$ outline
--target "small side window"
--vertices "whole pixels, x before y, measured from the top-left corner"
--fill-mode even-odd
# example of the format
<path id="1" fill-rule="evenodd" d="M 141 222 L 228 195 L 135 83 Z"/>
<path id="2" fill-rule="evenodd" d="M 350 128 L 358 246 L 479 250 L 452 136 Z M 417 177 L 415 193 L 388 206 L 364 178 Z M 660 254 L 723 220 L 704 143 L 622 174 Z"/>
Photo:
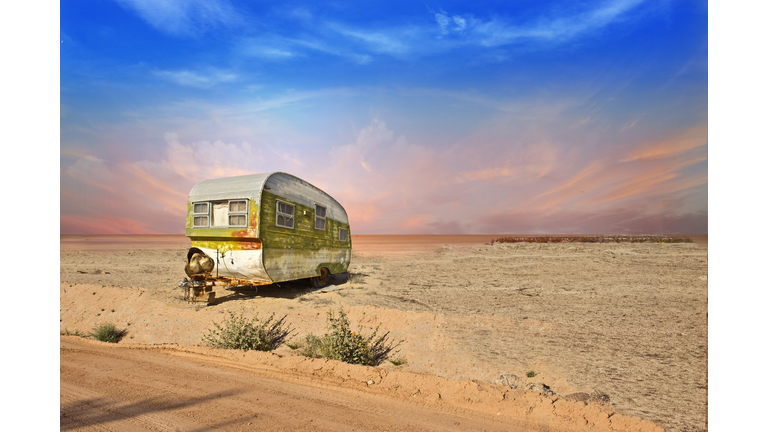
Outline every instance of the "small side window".
<path id="1" fill-rule="evenodd" d="M 209 203 L 205 202 L 203 203 L 193 203 L 193 227 L 209 227 Z"/>
<path id="2" fill-rule="evenodd" d="M 294 206 L 290 204 L 281 201 L 277 201 L 277 208 L 276 225 L 282 227 L 294 229 Z"/>
<path id="3" fill-rule="evenodd" d="M 325 230 L 326 224 L 326 208 L 319 205 L 315 205 L 315 229 Z"/>
<path id="4" fill-rule="evenodd" d="M 347 240 L 347 230 L 345 229 L 340 229 L 339 232 L 339 241 L 344 242 L 348 241 Z"/>
<path id="5" fill-rule="evenodd" d="M 229 211 L 228 220 L 229 226 L 234 226 L 243 227 L 247 225 L 247 201 L 243 200 L 236 201 L 229 201 Z"/>

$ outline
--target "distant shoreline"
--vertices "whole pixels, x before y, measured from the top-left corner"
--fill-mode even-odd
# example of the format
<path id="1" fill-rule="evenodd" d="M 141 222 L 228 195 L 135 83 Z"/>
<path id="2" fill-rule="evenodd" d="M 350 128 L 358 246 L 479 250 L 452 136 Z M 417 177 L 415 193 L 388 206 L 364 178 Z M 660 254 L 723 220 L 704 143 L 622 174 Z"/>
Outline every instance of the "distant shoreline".
<path id="1" fill-rule="evenodd" d="M 489 243 L 493 240 L 504 237 L 543 237 L 547 236 L 558 237 L 582 237 L 588 234 L 431 234 L 352 234 L 353 249 L 360 253 L 379 252 L 416 252 L 433 251 L 445 245 L 468 246 Z M 185 248 L 191 246 L 190 240 L 183 234 L 61 234 L 60 239 L 60 251 L 117 251 L 147 249 L 168 249 Z M 708 246 L 708 234 L 682 235 L 689 237 L 697 244 L 704 246 Z"/>

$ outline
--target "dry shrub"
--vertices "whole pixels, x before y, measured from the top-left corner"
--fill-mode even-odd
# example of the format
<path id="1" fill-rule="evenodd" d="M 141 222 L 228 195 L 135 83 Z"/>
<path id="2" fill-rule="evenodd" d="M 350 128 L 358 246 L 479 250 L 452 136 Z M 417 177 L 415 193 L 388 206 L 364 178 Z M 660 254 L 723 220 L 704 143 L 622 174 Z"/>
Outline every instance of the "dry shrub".
<path id="1" fill-rule="evenodd" d="M 117 343 L 121 339 L 127 334 L 127 329 L 119 330 L 114 323 L 106 322 L 107 323 L 102 323 L 96 326 L 90 336 L 100 341 L 111 343 Z"/>
<path id="2" fill-rule="evenodd" d="M 337 317 L 333 311 L 328 311 L 328 332 L 321 337 L 310 334 L 306 336 L 301 354 L 310 357 L 324 357 L 329 359 L 342 361 L 347 363 L 374 366 L 378 365 L 388 358 L 394 347 L 387 334 L 379 335 L 379 326 L 369 335 L 365 335 L 360 331 L 352 331 L 349 319 L 344 311 L 340 309 Z"/>
<path id="3" fill-rule="evenodd" d="M 203 342 L 210 346 L 217 348 L 268 351 L 274 350 L 284 342 L 290 331 L 285 325 L 286 316 L 275 321 L 273 313 L 267 320 L 260 322 L 257 314 L 250 320 L 243 317 L 242 313 L 238 316 L 231 312 L 230 317 L 224 319 L 222 325 L 214 322 L 215 329 L 209 329 L 208 333 L 202 337 Z"/>

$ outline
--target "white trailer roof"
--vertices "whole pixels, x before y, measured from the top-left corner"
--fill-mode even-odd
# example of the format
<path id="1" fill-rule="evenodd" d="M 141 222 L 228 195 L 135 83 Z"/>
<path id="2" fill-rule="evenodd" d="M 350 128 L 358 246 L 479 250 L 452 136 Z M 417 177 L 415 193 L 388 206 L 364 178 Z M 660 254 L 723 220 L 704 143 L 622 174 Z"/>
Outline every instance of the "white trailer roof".
<path id="1" fill-rule="evenodd" d="M 237 199 L 239 198 L 252 199 L 258 198 L 266 185 L 269 192 L 274 194 L 310 207 L 319 204 L 327 208 L 325 216 L 343 223 L 349 224 L 346 212 L 338 202 L 325 192 L 307 182 L 287 173 L 273 172 L 207 180 L 194 185 L 190 192 L 189 197 L 191 202 Z"/>
<path id="2" fill-rule="evenodd" d="M 189 198 L 191 202 L 244 198 L 255 198 L 259 196 L 267 179 L 272 173 L 257 174 L 215 179 L 205 180 L 195 185 L 190 191 Z"/>

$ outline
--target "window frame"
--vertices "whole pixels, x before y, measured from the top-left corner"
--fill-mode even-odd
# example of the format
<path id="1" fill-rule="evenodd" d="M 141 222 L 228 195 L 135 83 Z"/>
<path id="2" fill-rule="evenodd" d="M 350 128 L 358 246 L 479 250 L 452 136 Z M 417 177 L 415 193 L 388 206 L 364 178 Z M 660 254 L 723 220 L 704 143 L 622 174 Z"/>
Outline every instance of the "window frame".
<path id="1" fill-rule="evenodd" d="M 327 207 L 323 206 L 319 204 L 315 203 L 315 219 L 314 226 L 316 230 L 326 231 L 327 227 Z M 318 207 L 324 209 L 325 211 L 325 216 L 320 217 L 319 215 L 318 217 L 317 211 Z M 319 228 L 317 227 L 317 223 L 319 219 L 323 220 L 323 228 Z"/>
<path id="2" fill-rule="evenodd" d="M 211 218 L 210 214 L 211 208 L 211 204 L 207 201 L 202 202 L 192 202 L 192 228 L 210 228 Z M 207 223 L 204 225 L 195 225 L 195 217 L 203 217 L 203 215 L 206 219 Z M 199 204 L 206 204 L 206 212 L 195 212 L 195 206 Z"/>
<path id="3" fill-rule="evenodd" d="M 296 207 L 295 205 L 282 200 L 277 199 L 276 202 L 276 226 L 283 228 L 294 229 L 295 225 L 295 221 Z M 284 225 L 279 225 L 279 218 L 281 215 L 285 218 L 286 213 L 280 211 L 280 203 L 291 207 L 292 211 L 290 215 L 291 224 L 290 226 Z"/>
<path id="4" fill-rule="evenodd" d="M 348 230 L 345 228 L 339 228 L 339 241 L 342 242 L 346 243 L 348 238 Z M 344 232 L 344 238 L 342 241 L 341 237 L 341 233 Z"/>
<path id="5" fill-rule="evenodd" d="M 248 219 L 249 199 L 235 199 L 233 200 L 228 200 L 227 207 L 227 217 L 228 227 L 239 228 L 248 227 Z M 243 211 L 231 212 L 231 204 L 234 202 L 245 202 L 245 210 Z M 245 216 L 245 223 L 242 225 L 235 225 L 231 224 L 230 216 L 241 216 Z"/>

